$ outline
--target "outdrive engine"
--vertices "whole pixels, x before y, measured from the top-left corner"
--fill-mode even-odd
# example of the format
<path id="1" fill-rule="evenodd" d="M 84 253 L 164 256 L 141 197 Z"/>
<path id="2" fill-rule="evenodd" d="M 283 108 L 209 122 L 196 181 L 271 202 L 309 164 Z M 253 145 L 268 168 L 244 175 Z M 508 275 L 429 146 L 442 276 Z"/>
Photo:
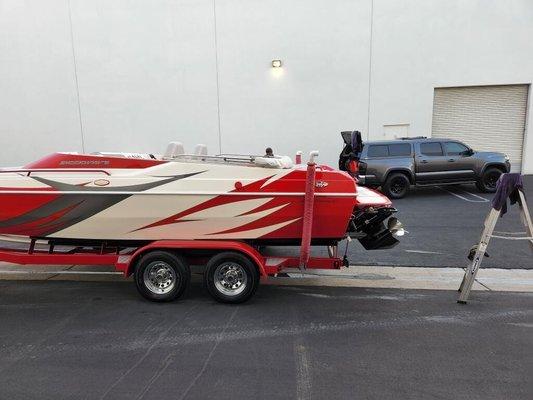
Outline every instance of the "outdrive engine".
<path id="1" fill-rule="evenodd" d="M 363 210 L 357 211 L 353 214 L 348 227 L 347 233 L 350 238 L 358 239 L 366 250 L 385 249 L 391 248 L 399 243 L 397 237 L 402 236 L 405 232 L 402 225 L 397 218 L 390 216 L 397 211 L 395 208 L 389 207 L 377 208 L 369 207 Z"/>

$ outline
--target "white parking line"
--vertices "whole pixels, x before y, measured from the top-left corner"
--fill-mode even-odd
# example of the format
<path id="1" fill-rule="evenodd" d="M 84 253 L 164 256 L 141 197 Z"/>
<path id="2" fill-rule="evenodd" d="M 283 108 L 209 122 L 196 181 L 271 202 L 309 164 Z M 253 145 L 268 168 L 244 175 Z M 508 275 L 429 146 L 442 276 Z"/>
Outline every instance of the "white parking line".
<path id="1" fill-rule="evenodd" d="M 483 197 L 470 192 L 463 189 L 458 188 L 457 190 L 462 191 L 464 193 L 470 194 L 469 195 L 482 200 L 482 202 L 489 202 L 490 200 Z"/>
<path id="2" fill-rule="evenodd" d="M 311 372 L 310 374 L 311 365 L 308 348 L 303 343 L 302 337 L 297 337 L 294 344 L 294 349 L 296 357 L 296 392 L 298 400 L 310 399 L 312 391 L 311 386 Z"/>
<path id="3" fill-rule="evenodd" d="M 410 253 L 427 254 L 434 254 L 441 255 L 445 253 L 429 251 L 417 250 L 406 250 L 404 251 Z"/>
<path id="4" fill-rule="evenodd" d="M 440 189 L 458 198 L 468 202 L 477 203 L 484 203 L 489 202 L 489 200 L 483 197 L 474 194 L 464 190 L 458 189 L 459 190 L 473 197 L 480 199 L 481 200 L 475 200 L 469 199 L 461 195 L 444 188 L 439 186 L 436 186 Z"/>

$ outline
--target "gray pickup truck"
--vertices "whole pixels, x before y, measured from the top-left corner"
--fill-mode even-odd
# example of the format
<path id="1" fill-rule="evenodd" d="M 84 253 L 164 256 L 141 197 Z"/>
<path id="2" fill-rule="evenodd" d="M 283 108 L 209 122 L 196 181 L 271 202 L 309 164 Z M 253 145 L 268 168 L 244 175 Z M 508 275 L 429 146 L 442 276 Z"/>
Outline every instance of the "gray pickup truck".
<path id="1" fill-rule="evenodd" d="M 411 186 L 474 183 L 481 192 L 494 192 L 496 188 L 496 183 L 501 174 L 510 171 L 510 164 L 509 159 L 505 154 L 496 152 L 479 152 L 456 140 L 446 139 L 430 139 L 422 137 L 387 141 L 365 142 L 359 157 L 359 165 L 358 178 L 360 184 L 373 187 L 381 187 L 382 191 L 390 198 L 397 199 L 407 195 Z"/>

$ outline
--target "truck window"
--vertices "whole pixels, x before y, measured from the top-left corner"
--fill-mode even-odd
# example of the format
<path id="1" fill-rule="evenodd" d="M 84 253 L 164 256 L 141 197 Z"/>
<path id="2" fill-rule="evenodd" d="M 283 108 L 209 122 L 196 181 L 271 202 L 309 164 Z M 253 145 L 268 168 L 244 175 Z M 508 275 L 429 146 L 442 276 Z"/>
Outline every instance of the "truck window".
<path id="1" fill-rule="evenodd" d="M 387 145 L 370 145 L 368 151 L 368 157 L 385 157 L 389 155 L 389 149 Z"/>
<path id="2" fill-rule="evenodd" d="M 468 149 L 466 146 L 460 143 L 456 142 L 446 142 L 445 145 L 445 149 L 447 154 L 450 155 L 460 155 L 467 151 Z"/>
<path id="3" fill-rule="evenodd" d="M 407 143 L 403 143 L 401 144 L 390 144 L 389 147 L 389 152 L 390 156 L 410 156 L 411 154 L 411 145 Z"/>
<path id="4" fill-rule="evenodd" d="M 431 142 L 427 143 L 421 143 L 420 145 L 420 149 L 422 154 L 428 156 L 442 156 L 443 152 L 441 144 L 437 142 Z"/>

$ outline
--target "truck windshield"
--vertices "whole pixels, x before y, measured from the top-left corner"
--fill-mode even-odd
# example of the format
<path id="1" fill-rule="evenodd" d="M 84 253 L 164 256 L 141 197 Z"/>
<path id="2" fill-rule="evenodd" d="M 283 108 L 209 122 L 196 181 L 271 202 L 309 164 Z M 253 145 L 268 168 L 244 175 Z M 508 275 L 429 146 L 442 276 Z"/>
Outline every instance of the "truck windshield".
<path id="1" fill-rule="evenodd" d="M 465 153 L 468 149 L 466 146 L 460 143 L 456 142 L 446 142 L 445 145 L 446 153 L 449 155 L 460 155 Z"/>

